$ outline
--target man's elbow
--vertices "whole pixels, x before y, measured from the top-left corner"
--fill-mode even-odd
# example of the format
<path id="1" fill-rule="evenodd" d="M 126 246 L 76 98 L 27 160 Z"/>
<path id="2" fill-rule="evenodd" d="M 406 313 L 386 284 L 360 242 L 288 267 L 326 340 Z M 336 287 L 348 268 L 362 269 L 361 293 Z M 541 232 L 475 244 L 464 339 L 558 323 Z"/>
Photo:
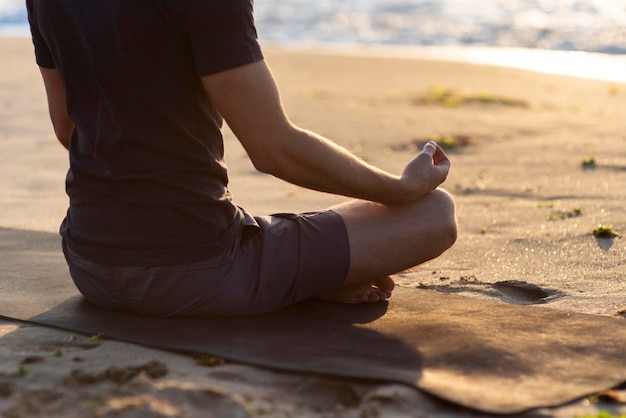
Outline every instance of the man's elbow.
<path id="1" fill-rule="evenodd" d="M 279 147 L 271 149 L 273 150 L 265 149 L 249 152 L 248 153 L 250 159 L 255 169 L 261 173 L 268 174 L 281 179 L 291 178 L 294 172 L 299 170 L 296 158 L 289 151 Z"/>
<path id="2" fill-rule="evenodd" d="M 249 155 L 252 163 L 255 169 L 260 172 L 266 174 L 277 176 L 280 171 L 279 165 L 274 157 L 272 158 L 266 155 Z"/>
<path id="3" fill-rule="evenodd" d="M 294 168 L 294 157 L 293 147 L 295 143 L 295 134 L 297 130 L 288 124 L 285 129 L 275 131 L 253 139 L 242 142 L 255 169 L 260 172 L 281 178 Z"/>

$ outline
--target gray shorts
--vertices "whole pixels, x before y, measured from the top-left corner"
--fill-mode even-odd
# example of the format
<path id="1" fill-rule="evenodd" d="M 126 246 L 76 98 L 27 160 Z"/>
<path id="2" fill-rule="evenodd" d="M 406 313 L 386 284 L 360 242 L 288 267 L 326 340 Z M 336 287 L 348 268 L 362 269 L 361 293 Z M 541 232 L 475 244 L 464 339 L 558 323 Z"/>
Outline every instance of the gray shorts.
<path id="1" fill-rule="evenodd" d="M 79 291 L 92 303 L 110 309 L 134 311 L 138 313 L 157 316 L 242 316 L 268 313 L 305 299 L 341 287 L 347 275 L 350 260 L 347 230 L 340 215 L 332 211 L 300 214 L 281 214 L 255 218 L 261 230 L 252 236 L 237 240 L 227 252 L 208 260 L 180 265 L 149 267 L 110 266 L 93 263 L 78 256 L 64 244 L 64 251 L 71 275 Z"/>

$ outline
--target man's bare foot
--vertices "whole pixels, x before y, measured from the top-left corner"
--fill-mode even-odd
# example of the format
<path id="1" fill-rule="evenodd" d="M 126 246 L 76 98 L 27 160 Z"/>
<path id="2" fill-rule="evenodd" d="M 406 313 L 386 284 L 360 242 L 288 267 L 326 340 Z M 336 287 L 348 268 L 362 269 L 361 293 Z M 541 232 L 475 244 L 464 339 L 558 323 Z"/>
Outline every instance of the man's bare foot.
<path id="1" fill-rule="evenodd" d="M 395 285 L 394 281 L 391 277 L 387 276 L 372 282 L 344 287 L 318 296 L 321 299 L 329 301 L 345 303 L 353 303 L 376 302 L 385 301 L 390 297 Z"/>

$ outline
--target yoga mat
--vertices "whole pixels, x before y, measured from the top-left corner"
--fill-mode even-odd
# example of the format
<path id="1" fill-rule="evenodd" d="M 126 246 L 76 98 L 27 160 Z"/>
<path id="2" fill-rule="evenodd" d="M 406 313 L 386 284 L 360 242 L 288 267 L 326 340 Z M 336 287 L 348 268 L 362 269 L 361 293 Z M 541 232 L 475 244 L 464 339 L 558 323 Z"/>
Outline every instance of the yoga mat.
<path id="1" fill-rule="evenodd" d="M 74 288 L 60 251 L 60 238 L 54 234 L 0 228 L 0 316 L 87 334 L 101 334 L 106 337 L 168 350 L 209 354 L 244 363 L 283 370 L 403 383 L 459 405 L 488 413 L 511 414 L 539 407 L 556 406 L 615 386 L 626 380 L 626 320 L 558 311 L 545 308 L 492 303 L 422 289 L 398 288 L 389 302 L 370 304 L 340 304 L 309 300 L 276 313 L 256 317 L 223 319 L 161 319 L 99 309 L 85 301 Z"/>

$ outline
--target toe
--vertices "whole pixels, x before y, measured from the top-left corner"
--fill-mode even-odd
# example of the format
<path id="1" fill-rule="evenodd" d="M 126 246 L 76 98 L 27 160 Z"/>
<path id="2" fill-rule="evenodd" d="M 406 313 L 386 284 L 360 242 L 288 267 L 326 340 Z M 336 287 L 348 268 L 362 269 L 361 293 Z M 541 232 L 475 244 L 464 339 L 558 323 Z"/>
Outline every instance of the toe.
<path id="1" fill-rule="evenodd" d="M 388 291 L 389 292 L 393 291 L 394 287 L 395 287 L 395 283 L 391 277 L 390 276 L 386 276 L 373 282 L 373 285 L 384 291 Z"/>

